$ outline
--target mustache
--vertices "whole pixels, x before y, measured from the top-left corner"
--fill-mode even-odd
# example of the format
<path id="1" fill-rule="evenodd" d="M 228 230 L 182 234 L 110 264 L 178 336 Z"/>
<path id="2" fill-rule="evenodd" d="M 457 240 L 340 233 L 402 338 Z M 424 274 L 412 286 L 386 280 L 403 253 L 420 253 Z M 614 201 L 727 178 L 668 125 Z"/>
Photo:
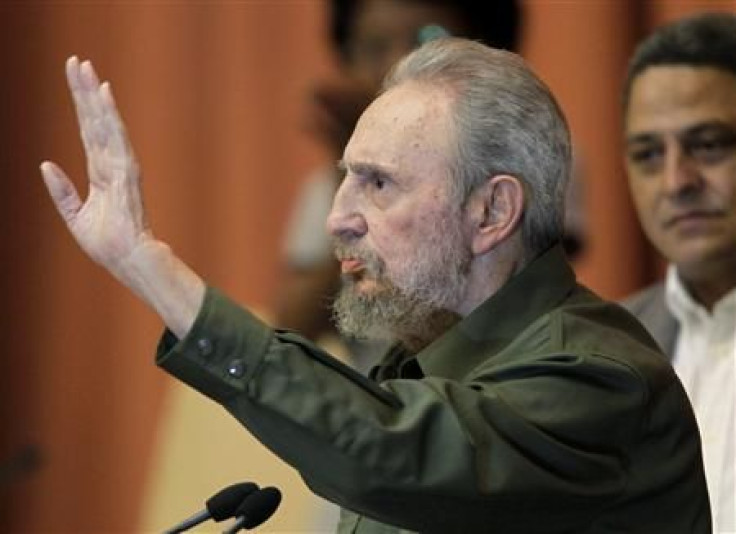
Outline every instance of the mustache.
<path id="1" fill-rule="evenodd" d="M 697 210 L 689 210 L 673 214 L 667 217 L 664 222 L 665 227 L 670 227 L 682 220 L 691 217 L 707 217 L 714 218 L 723 216 L 725 212 L 718 210 L 705 210 L 699 209 Z"/>
<path id="2" fill-rule="evenodd" d="M 720 217 L 727 214 L 728 209 L 724 207 L 713 199 L 697 199 L 689 201 L 683 200 L 669 203 L 664 207 L 668 208 L 664 210 L 662 220 L 665 227 L 669 227 L 683 219 L 694 216 L 701 217 Z"/>
<path id="3" fill-rule="evenodd" d="M 349 259 L 360 261 L 368 274 L 377 277 L 382 276 L 385 272 L 385 263 L 381 257 L 374 251 L 362 245 L 351 243 L 347 243 L 339 238 L 332 238 L 332 245 L 335 256 L 338 261 Z"/>

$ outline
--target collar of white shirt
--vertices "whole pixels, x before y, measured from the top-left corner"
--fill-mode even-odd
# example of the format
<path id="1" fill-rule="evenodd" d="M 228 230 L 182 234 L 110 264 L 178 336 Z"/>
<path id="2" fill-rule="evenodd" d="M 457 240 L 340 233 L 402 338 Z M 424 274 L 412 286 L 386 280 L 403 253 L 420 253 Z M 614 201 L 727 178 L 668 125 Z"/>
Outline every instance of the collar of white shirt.
<path id="1" fill-rule="evenodd" d="M 667 305 L 670 311 L 681 324 L 696 324 L 709 321 L 714 319 L 720 321 L 736 316 L 736 288 L 734 288 L 717 302 L 710 313 L 705 307 L 693 299 L 680 277 L 675 266 L 670 264 L 667 270 L 665 285 L 665 296 Z"/>

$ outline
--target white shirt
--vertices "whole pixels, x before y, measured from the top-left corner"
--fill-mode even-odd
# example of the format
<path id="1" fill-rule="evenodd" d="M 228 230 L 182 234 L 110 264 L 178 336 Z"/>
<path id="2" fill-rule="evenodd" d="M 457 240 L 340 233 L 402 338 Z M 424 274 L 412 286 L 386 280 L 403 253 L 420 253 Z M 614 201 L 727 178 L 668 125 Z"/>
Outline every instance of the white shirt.
<path id="1" fill-rule="evenodd" d="M 666 284 L 666 299 L 668 307 L 679 323 L 680 328 L 673 359 L 673 366 L 690 398 L 701 433 L 705 471 L 712 511 L 714 534 L 732 534 L 736 533 L 736 408 L 736 288 L 719 300 L 710 312 L 692 299 L 672 265 L 668 270 Z"/>

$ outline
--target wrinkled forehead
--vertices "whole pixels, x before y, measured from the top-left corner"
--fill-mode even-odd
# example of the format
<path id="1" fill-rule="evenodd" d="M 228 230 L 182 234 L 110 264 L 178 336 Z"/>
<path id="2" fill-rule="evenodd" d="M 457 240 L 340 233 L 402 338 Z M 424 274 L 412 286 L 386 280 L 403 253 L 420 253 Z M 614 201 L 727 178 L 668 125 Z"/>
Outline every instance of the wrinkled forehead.
<path id="1" fill-rule="evenodd" d="M 427 163 L 449 165 L 454 152 L 453 147 L 456 137 L 452 116 L 452 99 L 450 93 L 442 88 L 414 82 L 408 82 L 392 88 L 376 98 L 359 119 L 352 137 L 346 148 L 344 158 L 348 163 L 352 160 L 378 160 L 387 165 L 396 166 L 409 160 L 413 163 L 419 163 L 416 158 L 425 158 Z"/>

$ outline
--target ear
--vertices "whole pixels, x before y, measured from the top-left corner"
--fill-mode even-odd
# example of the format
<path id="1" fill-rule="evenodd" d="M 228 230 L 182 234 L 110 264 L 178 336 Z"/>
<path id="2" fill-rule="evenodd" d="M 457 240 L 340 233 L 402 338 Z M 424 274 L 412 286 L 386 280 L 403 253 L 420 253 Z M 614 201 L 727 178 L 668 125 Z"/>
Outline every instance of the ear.
<path id="1" fill-rule="evenodd" d="M 524 186 L 518 178 L 510 175 L 496 175 L 490 177 L 474 191 L 467 203 L 467 213 L 471 225 L 472 239 L 472 252 L 477 255 L 481 255 L 491 250 L 511 236 L 520 226 L 524 210 L 525 198 Z"/>

